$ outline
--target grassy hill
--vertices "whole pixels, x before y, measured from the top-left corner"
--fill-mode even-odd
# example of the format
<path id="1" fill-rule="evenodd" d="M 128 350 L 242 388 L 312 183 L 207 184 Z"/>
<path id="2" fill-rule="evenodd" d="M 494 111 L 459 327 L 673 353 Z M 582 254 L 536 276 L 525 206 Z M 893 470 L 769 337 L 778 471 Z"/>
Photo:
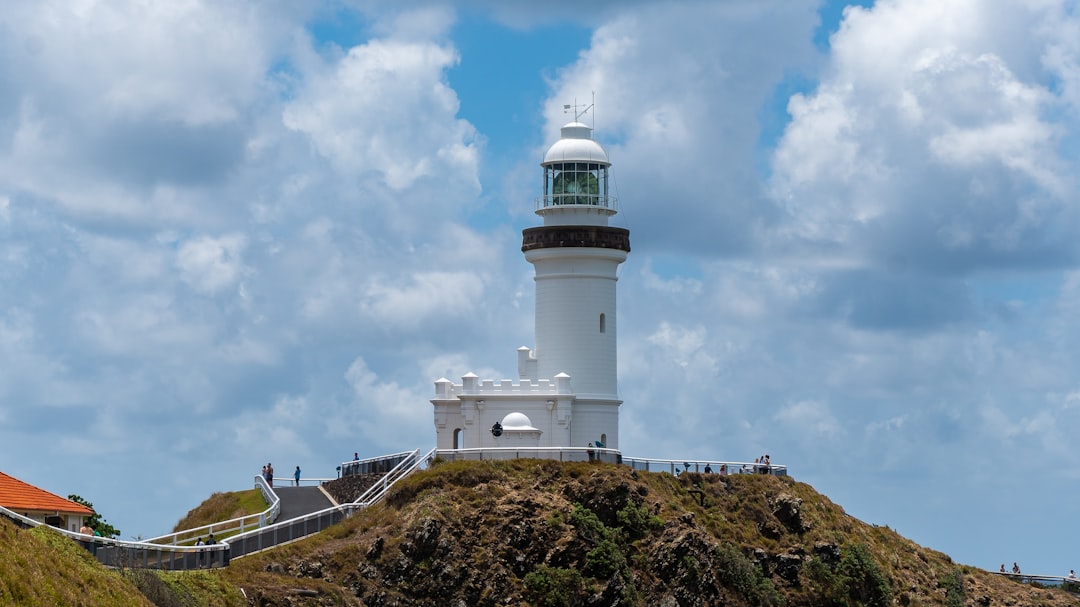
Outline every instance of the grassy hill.
<path id="1" fill-rule="evenodd" d="M 946 555 L 917 545 L 887 528 L 863 524 L 802 482 L 770 476 L 672 475 L 640 473 L 614 465 L 518 460 L 506 462 L 440 463 L 399 483 L 382 503 L 317 536 L 237 560 L 223 571 L 166 574 L 127 574 L 160 606 L 212 605 L 413 607 L 588 606 L 710 607 L 722 605 L 855 606 L 1077 606 L 1080 598 L 1061 590 L 1031 587 L 954 562 Z M 9 525 L 0 528 L 0 542 L 28 542 L 48 535 L 62 541 L 33 546 L 46 557 L 36 564 L 8 559 L 8 544 L 0 545 L 0 604 L 97 605 L 144 605 L 126 578 L 98 567 L 75 544 L 46 531 L 19 532 Z M 10 604 L 11 586 L 26 594 L 44 576 L 97 594 L 76 593 Z M 114 591 L 100 579 L 121 584 Z"/>
<path id="2" fill-rule="evenodd" d="M 105 569 L 82 547 L 49 528 L 20 529 L 6 517 L 0 517 L 0 604 L 24 607 L 53 607 L 61 605 L 92 605 L 96 607 L 149 607 L 153 605 L 128 579 L 116 572 Z"/>
<path id="3" fill-rule="evenodd" d="M 192 529 L 249 515 L 261 513 L 269 507 L 259 489 L 252 489 L 247 491 L 229 492 L 216 492 L 198 506 L 189 511 L 175 526 L 173 531 Z"/>

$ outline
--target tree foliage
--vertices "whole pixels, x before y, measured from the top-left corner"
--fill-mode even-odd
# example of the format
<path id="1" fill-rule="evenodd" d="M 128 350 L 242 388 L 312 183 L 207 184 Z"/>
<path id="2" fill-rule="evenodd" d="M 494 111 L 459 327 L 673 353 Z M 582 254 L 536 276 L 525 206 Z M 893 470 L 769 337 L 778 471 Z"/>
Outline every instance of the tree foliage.
<path id="1" fill-rule="evenodd" d="M 74 494 L 67 495 L 69 500 L 85 506 L 94 511 L 94 514 L 87 519 L 87 524 L 94 529 L 104 537 L 117 538 L 122 532 L 108 523 L 100 514 L 96 512 L 92 503 L 78 495 Z"/>

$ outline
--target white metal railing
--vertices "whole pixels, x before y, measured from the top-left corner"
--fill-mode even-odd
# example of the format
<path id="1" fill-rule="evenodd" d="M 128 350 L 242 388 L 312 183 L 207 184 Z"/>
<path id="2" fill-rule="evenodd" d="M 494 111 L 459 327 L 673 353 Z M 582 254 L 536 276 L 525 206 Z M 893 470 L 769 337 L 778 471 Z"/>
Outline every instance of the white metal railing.
<path id="1" fill-rule="evenodd" d="M 48 525 L 17 513 L 0 506 L 0 515 L 6 516 L 22 526 L 28 528 L 44 526 L 78 543 L 85 548 L 100 562 L 108 566 L 121 567 L 150 567 L 168 569 L 190 569 L 202 567 L 215 567 L 227 565 L 229 547 L 225 544 L 218 544 L 194 547 L 151 543 L 146 541 L 127 541 L 114 538 L 87 535 Z"/>
<path id="2" fill-rule="evenodd" d="M 565 462 L 574 462 L 601 461 L 611 463 L 619 463 L 620 454 L 617 450 L 601 448 L 527 447 L 500 447 L 495 448 L 445 449 L 435 451 L 435 457 L 447 461 L 507 460 L 522 458 L 549 459 Z"/>
<path id="3" fill-rule="evenodd" d="M 712 460 L 644 458 L 622 457 L 620 463 L 627 465 L 636 470 L 656 472 L 665 472 L 676 475 L 686 471 L 717 474 L 769 474 L 777 476 L 786 476 L 788 472 L 788 466 L 780 464 L 765 464 L 748 462 Z"/>
<path id="4" fill-rule="evenodd" d="M 266 480 L 257 474 L 254 478 L 255 489 L 259 489 L 264 499 L 269 506 L 265 511 L 198 527 L 178 531 L 145 540 L 145 542 L 175 545 L 193 543 L 198 539 L 204 536 L 215 534 L 222 537 L 264 527 L 275 522 L 280 512 L 280 499 Z"/>
<path id="5" fill-rule="evenodd" d="M 1015 580 L 1024 583 L 1036 583 L 1053 586 L 1063 586 L 1071 589 L 1075 592 L 1080 590 L 1080 578 L 1057 575 L 1038 575 L 1007 572 L 988 570 L 988 572 Z"/>
<path id="6" fill-rule="evenodd" d="M 317 486 L 335 479 L 334 477 L 319 478 L 310 477 L 306 478 L 303 477 L 299 479 L 299 485 L 294 477 L 275 477 L 273 479 L 276 487 L 286 487 L 303 486 L 309 484 L 313 486 Z"/>
<path id="7" fill-rule="evenodd" d="M 342 520 L 357 511 L 374 504 L 383 499 L 394 483 L 427 464 L 433 456 L 434 449 L 421 458 L 417 450 L 366 460 L 370 462 L 380 459 L 389 461 L 398 460 L 383 476 L 380 480 L 370 487 L 353 502 L 334 506 L 312 513 L 242 533 L 229 538 L 225 541 L 231 548 L 231 558 L 237 558 L 317 533 Z"/>
<path id="8" fill-rule="evenodd" d="M 730 462 L 715 460 L 645 458 L 625 457 L 617 449 L 580 447 L 566 448 L 557 447 L 543 448 L 487 448 L 436 450 L 435 456 L 447 461 L 470 460 L 504 460 L 520 458 L 552 459 L 565 462 L 582 461 L 596 461 L 626 465 L 637 470 L 657 472 L 665 472 L 676 475 L 688 470 L 694 472 L 720 474 L 745 474 L 756 473 L 783 476 L 787 475 L 787 466 L 779 464 L 764 465 L 747 462 Z"/>
<path id="9" fill-rule="evenodd" d="M 418 449 L 412 452 L 381 479 L 356 498 L 352 504 L 366 507 L 380 501 L 394 483 L 416 471 L 422 466 L 426 466 L 432 459 L 437 450 L 433 449 L 422 457 L 418 456 Z"/>
<path id="10" fill-rule="evenodd" d="M 416 454 L 418 450 L 415 450 L 374 457 L 343 462 L 337 467 L 341 477 L 358 474 L 375 473 L 387 473 L 395 464 L 389 463 L 399 459 L 403 459 Z"/>
<path id="11" fill-rule="evenodd" d="M 536 197 L 534 201 L 535 210 L 539 210 L 554 207 L 597 207 L 617 212 L 618 208 L 618 197 L 594 194 L 574 193 L 565 193 L 563 194 L 549 194 Z"/>

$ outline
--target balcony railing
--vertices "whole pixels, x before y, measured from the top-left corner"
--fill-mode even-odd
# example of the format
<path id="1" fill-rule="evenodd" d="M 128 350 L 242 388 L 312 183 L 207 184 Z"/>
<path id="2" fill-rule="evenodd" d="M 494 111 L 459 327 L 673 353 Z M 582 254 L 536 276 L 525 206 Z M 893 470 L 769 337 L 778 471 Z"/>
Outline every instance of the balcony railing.
<path id="1" fill-rule="evenodd" d="M 618 197 L 602 195 L 574 193 L 552 194 L 540 196 L 535 199 L 535 211 L 555 207 L 595 207 L 605 209 L 613 213 L 618 211 Z"/>

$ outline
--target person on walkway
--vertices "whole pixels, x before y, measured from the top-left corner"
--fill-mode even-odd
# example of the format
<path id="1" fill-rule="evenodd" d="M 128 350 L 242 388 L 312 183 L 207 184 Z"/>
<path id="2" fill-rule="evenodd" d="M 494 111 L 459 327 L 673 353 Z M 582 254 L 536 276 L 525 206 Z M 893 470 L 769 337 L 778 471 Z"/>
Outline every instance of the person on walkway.
<path id="1" fill-rule="evenodd" d="M 85 522 L 84 522 L 79 531 L 80 534 L 90 536 L 90 539 L 83 542 L 85 548 L 92 553 L 94 553 L 96 546 L 93 540 L 94 533 L 94 529 Z"/>
<path id="2" fill-rule="evenodd" d="M 1005 565 L 1003 562 L 1000 566 L 999 572 L 1002 573 L 1006 573 Z"/>
<path id="3" fill-rule="evenodd" d="M 1020 574 L 1021 572 L 1020 568 L 1017 563 L 1018 562 L 1014 562 L 1012 569 L 1012 573 L 1016 574 Z"/>
<path id="4" fill-rule="evenodd" d="M 720 476 L 721 475 L 727 475 L 728 473 L 726 464 L 721 464 L 719 471 Z"/>
<path id="5" fill-rule="evenodd" d="M 1068 577 L 1068 579 L 1073 580 L 1077 579 L 1077 577 L 1074 571 L 1071 568 Z"/>
<path id="6" fill-rule="evenodd" d="M 266 479 L 268 484 L 271 488 L 273 487 L 274 471 L 271 463 L 268 463 L 266 467 Z"/>
<path id="7" fill-rule="evenodd" d="M 295 486 L 299 486 L 301 475 L 301 468 L 297 465 L 294 474 L 294 478 Z"/>
<path id="8" fill-rule="evenodd" d="M 708 463 L 707 462 L 704 468 L 704 473 L 706 474 L 710 474 L 713 472 L 710 464 Z"/>
<path id="9" fill-rule="evenodd" d="M 595 454 L 593 448 L 593 443 L 589 441 L 587 452 L 589 462 L 593 462 L 595 458 Z"/>

